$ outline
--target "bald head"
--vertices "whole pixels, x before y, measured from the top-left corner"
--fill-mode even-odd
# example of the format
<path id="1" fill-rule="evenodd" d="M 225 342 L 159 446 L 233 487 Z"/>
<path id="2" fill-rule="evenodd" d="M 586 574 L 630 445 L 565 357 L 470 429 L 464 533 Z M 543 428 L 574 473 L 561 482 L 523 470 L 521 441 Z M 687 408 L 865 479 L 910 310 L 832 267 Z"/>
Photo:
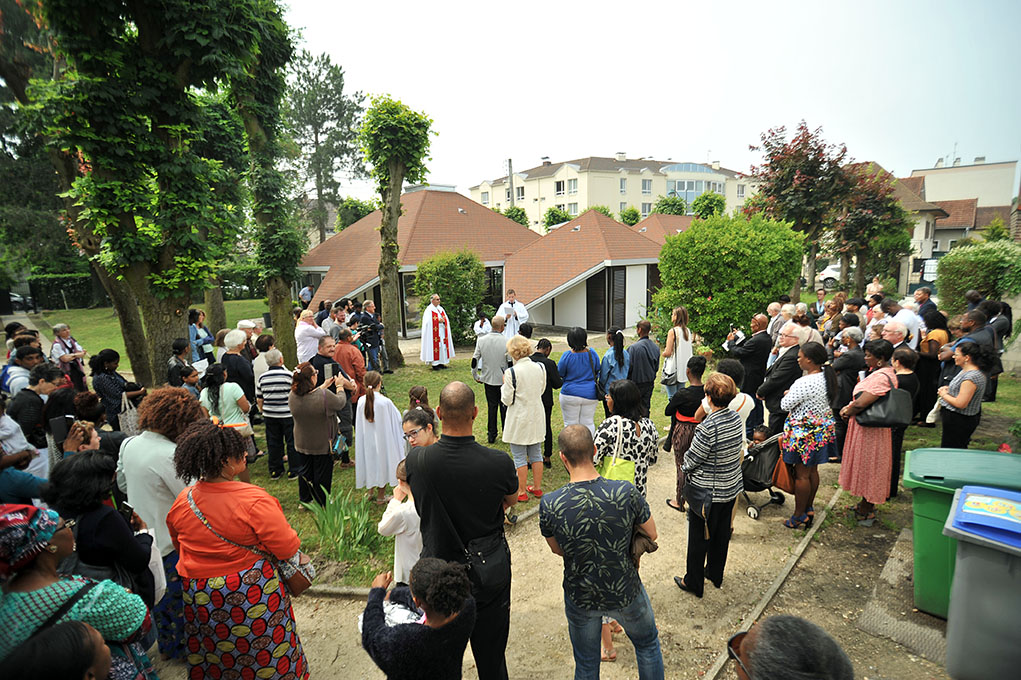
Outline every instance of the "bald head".
<path id="1" fill-rule="evenodd" d="M 466 423 L 471 423 L 475 416 L 475 394 L 464 382 L 455 381 L 444 387 L 440 394 L 438 413 L 446 431 L 449 425 L 462 425 Z"/>
<path id="2" fill-rule="evenodd" d="M 763 314 L 756 314 L 751 321 L 751 329 L 753 333 L 758 332 L 767 328 L 769 323 L 769 318 Z"/>
<path id="3" fill-rule="evenodd" d="M 567 465 L 573 469 L 584 465 L 593 465 L 593 457 L 595 450 L 592 434 L 586 426 L 576 424 L 565 427 L 558 436 L 558 447 L 566 460 Z"/>
<path id="4" fill-rule="evenodd" d="M 505 317 L 497 315 L 492 317 L 491 322 L 491 326 L 495 332 L 500 332 L 504 329 L 505 325 Z"/>

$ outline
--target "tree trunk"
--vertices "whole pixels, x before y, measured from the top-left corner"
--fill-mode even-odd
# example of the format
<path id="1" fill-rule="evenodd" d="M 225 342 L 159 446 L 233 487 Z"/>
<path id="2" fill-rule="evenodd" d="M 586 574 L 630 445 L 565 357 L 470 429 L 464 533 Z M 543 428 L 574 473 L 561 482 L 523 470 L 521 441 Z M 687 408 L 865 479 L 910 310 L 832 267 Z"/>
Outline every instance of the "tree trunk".
<path id="1" fill-rule="evenodd" d="M 865 275 L 866 250 L 858 250 L 856 257 L 856 263 L 854 281 L 854 288 L 855 296 L 860 297 L 864 297 L 866 286 Z"/>
<path id="2" fill-rule="evenodd" d="M 134 294 L 125 282 L 116 278 L 95 262 L 90 262 L 92 268 L 108 295 L 116 312 L 129 361 L 135 382 L 147 386 L 153 385 L 153 373 L 145 340 L 146 336 L 139 311 L 139 306 Z M 88 348 L 91 354 L 98 353 L 101 348 Z"/>
<path id="3" fill-rule="evenodd" d="M 816 239 L 812 239 L 810 243 L 806 271 L 807 286 L 814 291 L 816 283 L 816 260 L 818 253 L 818 242 Z M 800 302 L 800 297 L 796 300 Z"/>
<path id="4" fill-rule="evenodd" d="M 401 210 L 401 190 L 403 182 L 404 167 L 394 160 L 390 165 L 390 183 L 383 197 L 381 233 L 381 257 L 378 271 L 381 291 L 381 314 L 384 327 L 383 337 L 391 368 L 405 366 L 405 361 L 400 349 L 398 331 L 400 327 L 401 305 L 398 282 L 399 268 L 398 222 Z"/>
<path id="5" fill-rule="evenodd" d="M 291 315 L 293 302 L 289 283 L 281 277 L 276 276 L 267 278 L 266 285 L 272 324 L 272 330 L 276 349 L 282 352 L 285 365 L 293 367 L 297 365 L 296 341 L 294 335 L 294 326 L 292 314 Z"/>
<path id="6" fill-rule="evenodd" d="M 207 328 L 211 329 L 214 335 L 219 330 L 228 327 L 227 322 L 222 289 L 222 280 L 218 278 L 213 281 L 214 287 L 204 290 L 204 302 L 206 317 L 205 324 Z"/>
<path id="7" fill-rule="evenodd" d="M 90 277 L 91 291 L 89 307 L 93 308 L 105 306 L 108 296 L 98 275 L 94 267 L 90 261 Z"/>
<path id="8" fill-rule="evenodd" d="M 840 281 L 841 285 L 844 289 L 848 288 L 851 282 L 849 281 L 850 261 L 850 251 L 845 251 L 840 254 Z"/>
<path id="9" fill-rule="evenodd" d="M 148 384 L 165 384 L 167 377 L 167 363 L 172 354 L 172 343 L 177 338 L 188 338 L 187 320 L 188 298 L 161 299 L 150 294 L 138 295 L 136 287 L 136 295 L 147 330 L 145 341 L 149 356 L 149 365 L 152 378 Z M 130 344 L 126 337 L 126 347 Z M 136 376 L 136 382 L 140 382 Z"/>

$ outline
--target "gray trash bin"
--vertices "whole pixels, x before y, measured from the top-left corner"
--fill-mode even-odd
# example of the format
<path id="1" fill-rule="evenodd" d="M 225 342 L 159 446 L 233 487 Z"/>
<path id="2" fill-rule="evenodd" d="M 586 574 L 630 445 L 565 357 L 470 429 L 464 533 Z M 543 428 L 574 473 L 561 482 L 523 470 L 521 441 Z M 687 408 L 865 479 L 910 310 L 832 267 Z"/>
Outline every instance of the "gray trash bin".
<path id="1" fill-rule="evenodd" d="M 989 487 L 965 486 L 956 490 L 951 511 L 944 526 L 943 534 L 958 539 L 954 577 L 951 591 L 947 630 L 946 670 L 955 680 L 988 680 L 992 678 L 1018 677 L 1021 666 L 1021 639 L 1018 632 L 1021 628 L 1021 493 Z"/>

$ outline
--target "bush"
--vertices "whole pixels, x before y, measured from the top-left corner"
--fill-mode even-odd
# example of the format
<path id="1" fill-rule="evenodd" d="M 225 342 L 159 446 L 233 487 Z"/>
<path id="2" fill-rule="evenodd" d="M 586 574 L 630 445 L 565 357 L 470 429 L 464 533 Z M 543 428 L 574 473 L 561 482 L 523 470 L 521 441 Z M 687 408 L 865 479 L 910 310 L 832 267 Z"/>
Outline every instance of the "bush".
<path id="1" fill-rule="evenodd" d="M 219 272 L 224 300 L 252 299 L 265 291 L 265 280 L 262 269 L 255 261 L 242 261 L 228 263 L 221 266 Z"/>
<path id="2" fill-rule="evenodd" d="M 952 314 L 963 312 L 967 306 L 963 295 L 970 289 L 978 290 L 985 298 L 999 299 L 1021 293 L 1021 245 L 1006 241 L 980 243 L 951 250 L 938 261 L 937 284 L 941 307 Z"/>
<path id="3" fill-rule="evenodd" d="M 556 225 L 570 221 L 571 217 L 566 211 L 552 205 L 546 212 L 543 219 L 543 223 L 547 230 Z"/>
<path id="4" fill-rule="evenodd" d="M 652 210 L 652 213 L 675 215 L 680 215 L 682 216 L 687 214 L 687 204 L 684 198 L 673 196 L 659 196 Z"/>
<path id="5" fill-rule="evenodd" d="M 725 197 L 715 192 L 707 191 L 694 199 L 692 203 L 692 211 L 701 219 L 706 219 L 714 215 L 719 215 L 725 213 L 726 201 Z"/>
<path id="6" fill-rule="evenodd" d="M 28 281 L 32 297 L 37 307 L 41 309 L 62 309 L 66 306 L 70 308 L 86 308 L 92 306 L 93 296 L 91 277 L 90 273 L 70 273 L 68 274 L 43 274 L 28 276 Z"/>
<path id="7" fill-rule="evenodd" d="M 613 219 L 614 215 L 609 207 L 605 205 L 592 205 L 587 209 L 593 210 Z"/>
<path id="8" fill-rule="evenodd" d="M 439 253 L 418 264 L 414 287 L 415 294 L 421 299 L 422 311 L 428 306 L 431 295 L 436 292 L 441 298 L 441 303 L 449 318 L 453 342 L 472 342 L 474 338 L 472 327 L 476 317 L 476 310 L 482 302 L 486 292 L 485 267 L 478 255 L 470 250 Z"/>
<path id="9" fill-rule="evenodd" d="M 620 212 L 618 220 L 623 223 L 629 226 L 634 226 L 642 218 L 640 213 L 634 206 L 629 206 Z"/>
<path id="10" fill-rule="evenodd" d="M 530 226 L 527 214 L 525 210 L 519 206 L 508 206 L 502 213 L 504 216 L 526 227 Z M 498 213 L 500 209 L 493 209 Z"/>
<path id="11" fill-rule="evenodd" d="M 669 328 L 672 308 L 683 304 L 689 311 L 691 328 L 703 337 L 706 347 L 717 348 L 723 342 L 732 324 L 745 326 L 754 314 L 764 312 L 768 304 L 789 291 L 793 282 L 800 275 L 803 235 L 793 231 L 789 223 L 768 219 L 758 214 L 751 217 L 715 215 L 706 220 L 697 220 L 685 231 L 675 236 L 668 236 L 660 255 L 659 266 L 662 284 L 653 297 L 654 318 L 661 327 Z"/>

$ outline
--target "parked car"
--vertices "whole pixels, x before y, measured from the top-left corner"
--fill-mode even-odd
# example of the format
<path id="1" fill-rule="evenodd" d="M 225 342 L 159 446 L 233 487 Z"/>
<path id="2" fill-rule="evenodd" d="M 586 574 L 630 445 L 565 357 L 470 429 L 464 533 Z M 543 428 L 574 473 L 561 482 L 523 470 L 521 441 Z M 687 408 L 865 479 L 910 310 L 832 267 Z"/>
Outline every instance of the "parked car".
<path id="1" fill-rule="evenodd" d="M 18 311 L 27 311 L 33 308 L 33 303 L 31 297 L 21 295 L 14 292 L 9 293 L 10 300 L 13 310 Z"/>
<path id="2" fill-rule="evenodd" d="M 817 274 L 817 282 L 821 283 L 825 289 L 830 290 L 834 289 L 838 284 L 840 280 L 840 264 L 836 263 L 829 266 Z M 853 268 L 848 271 L 849 279 L 853 274 Z"/>

